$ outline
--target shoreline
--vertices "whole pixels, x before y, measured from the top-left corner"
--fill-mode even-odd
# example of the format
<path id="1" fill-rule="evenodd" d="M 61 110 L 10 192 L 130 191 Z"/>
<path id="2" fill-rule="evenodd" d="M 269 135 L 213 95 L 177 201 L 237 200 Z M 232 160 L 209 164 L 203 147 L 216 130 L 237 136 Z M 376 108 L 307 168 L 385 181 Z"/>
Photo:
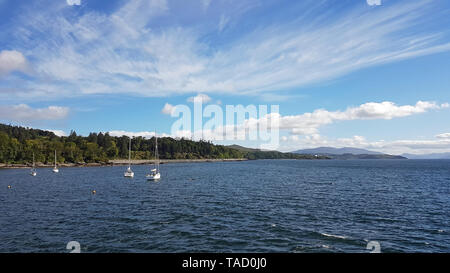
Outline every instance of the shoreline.
<path id="1" fill-rule="evenodd" d="M 64 163 L 58 164 L 58 168 L 73 167 L 93 167 L 116 166 L 124 166 L 129 164 L 128 160 L 124 159 L 119 159 L 115 160 L 109 160 L 108 162 L 98 163 Z M 160 164 L 188 163 L 193 163 L 216 162 L 232 162 L 247 161 L 250 159 L 244 158 L 234 158 L 232 159 L 166 159 L 160 160 Z M 0 169 L 25 169 L 33 167 L 31 164 L 10 164 L 0 163 Z M 156 160 L 131 160 L 131 165 L 140 165 L 153 164 Z M 50 168 L 54 167 L 54 164 L 50 164 L 36 163 L 35 168 Z"/>

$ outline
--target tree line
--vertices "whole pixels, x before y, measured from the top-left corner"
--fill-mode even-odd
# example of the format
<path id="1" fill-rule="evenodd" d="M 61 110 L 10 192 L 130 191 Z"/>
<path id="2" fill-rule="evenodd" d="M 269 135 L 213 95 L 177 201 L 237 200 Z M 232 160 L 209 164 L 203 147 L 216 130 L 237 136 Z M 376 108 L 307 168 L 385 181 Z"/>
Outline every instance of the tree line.
<path id="1" fill-rule="evenodd" d="M 75 131 L 71 131 L 69 136 L 57 136 L 52 132 L 43 130 L 0 124 L 0 163 L 15 164 L 31 163 L 34 152 L 35 161 L 47 164 L 54 162 L 54 153 L 56 149 L 58 163 L 101 163 L 113 159 L 128 159 L 129 136 L 111 136 L 107 133 L 90 133 L 87 137 L 78 135 Z M 289 153 L 284 153 L 276 151 L 263 151 L 255 149 L 242 148 L 234 148 L 221 145 L 216 145 L 207 141 L 194 141 L 182 138 L 176 139 L 169 137 L 158 138 L 158 151 L 161 159 L 225 159 L 236 158 L 259 159 L 318 159 L 314 156 Z M 155 138 L 148 139 L 141 137 L 133 137 L 132 142 L 132 159 L 154 159 Z"/>
<path id="2" fill-rule="evenodd" d="M 69 136 L 57 136 L 52 132 L 36 129 L 0 124 L 0 163 L 26 163 L 32 161 L 33 153 L 35 157 L 36 162 L 49 163 L 54 162 L 54 151 L 56 150 L 58 163 L 82 163 L 105 162 L 111 159 L 121 159 L 128 158 L 128 153 L 129 137 L 125 136 L 117 137 L 111 136 L 107 133 L 91 133 L 86 137 L 78 135 L 75 131 L 71 131 Z M 237 150 L 218 145 L 205 141 L 194 141 L 186 139 L 176 139 L 168 137 L 158 138 L 158 148 L 160 159 L 213 159 L 244 158 L 245 154 Z M 134 137 L 132 140 L 132 159 L 154 159 L 155 138 L 148 139 L 141 137 Z"/>

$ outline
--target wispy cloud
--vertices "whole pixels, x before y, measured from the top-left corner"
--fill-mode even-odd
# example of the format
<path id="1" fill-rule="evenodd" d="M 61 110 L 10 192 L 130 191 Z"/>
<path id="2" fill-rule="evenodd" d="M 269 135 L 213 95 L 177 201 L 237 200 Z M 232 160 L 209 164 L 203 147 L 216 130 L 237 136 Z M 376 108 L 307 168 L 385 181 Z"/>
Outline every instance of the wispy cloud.
<path id="1" fill-rule="evenodd" d="M 13 122 L 24 122 L 26 123 L 34 121 L 38 121 L 59 120 L 64 119 L 68 116 L 69 112 L 69 108 L 65 107 L 57 106 L 50 106 L 46 108 L 33 108 L 25 104 L 21 104 L 17 105 L 0 105 L 0 119 L 4 121 Z"/>
<path id="2" fill-rule="evenodd" d="M 380 0 L 366 0 L 368 5 L 372 6 L 376 5 L 374 6 L 378 6 L 381 5 L 382 1 Z"/>
<path id="3" fill-rule="evenodd" d="M 212 0 L 200 0 L 202 1 L 203 9 L 206 10 L 207 10 L 210 5 Z"/>
<path id="4" fill-rule="evenodd" d="M 9 31 L 14 34 L 17 50 L 29 52 L 33 57 L 32 64 L 42 81 L 23 81 L 23 88 L 57 90 L 54 96 L 83 95 L 98 93 L 131 93 L 148 96 L 168 96 L 183 93 L 207 93 L 222 92 L 239 95 L 253 95 L 299 87 L 336 77 L 366 67 L 449 50 L 448 29 L 437 29 L 425 33 L 412 30 L 418 24 L 427 25 L 425 18 L 440 15 L 433 1 L 405 2 L 394 4 L 386 4 L 376 9 L 358 7 L 328 18 L 326 12 L 316 14 L 314 18 L 302 17 L 274 25 L 267 24 L 246 31 L 244 35 L 235 35 L 221 46 L 205 38 L 220 31 L 227 21 L 227 16 L 214 18 L 222 27 L 211 29 L 194 24 L 181 26 L 174 23 L 163 27 L 153 27 L 156 19 L 164 16 L 167 20 L 176 15 L 169 12 L 169 6 L 165 0 L 132 0 L 116 11 L 110 14 L 87 12 L 77 17 L 67 17 L 58 9 L 24 13 L 19 25 Z M 326 8 L 331 2 L 309 3 L 301 8 L 317 11 L 321 7 Z M 226 24 L 228 29 L 233 26 Z M 238 23 L 232 25 L 238 28 Z"/>
<path id="5" fill-rule="evenodd" d="M 230 20 L 229 17 L 228 17 L 223 14 L 222 14 L 220 18 L 218 28 L 219 32 L 220 32 L 225 28 L 229 21 Z"/>

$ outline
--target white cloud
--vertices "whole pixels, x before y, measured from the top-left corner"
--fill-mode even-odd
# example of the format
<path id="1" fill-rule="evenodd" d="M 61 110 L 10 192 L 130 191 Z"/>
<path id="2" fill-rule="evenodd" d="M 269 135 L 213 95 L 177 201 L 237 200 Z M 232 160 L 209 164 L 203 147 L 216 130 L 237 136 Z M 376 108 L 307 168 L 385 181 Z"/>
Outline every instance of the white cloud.
<path id="1" fill-rule="evenodd" d="M 46 108 L 33 108 L 25 104 L 21 104 L 17 105 L 0 105 L 0 119 L 5 121 L 24 122 L 38 121 L 53 120 L 59 120 L 64 119 L 68 116 L 69 112 L 69 108 L 65 107 L 57 106 L 50 106 Z"/>
<path id="2" fill-rule="evenodd" d="M 445 139 L 450 139 L 450 133 L 444 133 L 436 135 L 436 138 Z"/>
<path id="3" fill-rule="evenodd" d="M 171 115 L 175 109 L 176 107 L 168 103 L 166 103 L 161 111 L 161 113 L 168 115 Z"/>
<path id="4" fill-rule="evenodd" d="M 7 74 L 14 71 L 19 71 L 26 72 L 29 70 L 28 63 L 26 59 L 21 52 L 14 50 L 8 51 L 10 50 L 2 50 L 0 53 L 0 76 Z"/>
<path id="5" fill-rule="evenodd" d="M 271 125 L 270 119 L 277 118 L 279 122 L 278 129 L 288 131 L 294 139 L 298 139 L 297 136 L 306 136 L 306 139 L 316 142 L 324 140 L 319 134 L 319 129 L 324 126 L 340 121 L 365 120 L 374 120 L 378 119 L 385 120 L 389 120 L 427 112 L 434 109 L 440 109 L 443 107 L 433 102 L 419 101 L 414 105 L 407 105 L 399 106 L 392 102 L 370 103 L 366 103 L 356 107 L 350 107 L 343 111 L 330 111 L 323 109 L 316 110 L 310 113 L 288 116 L 283 116 L 277 113 L 271 113 L 257 119 L 252 118 L 246 119 L 240 124 L 228 125 L 220 126 L 211 130 L 204 130 L 201 132 L 193 132 L 193 135 L 198 136 L 202 135 L 206 139 L 223 139 L 222 133 L 231 128 L 237 132 L 238 137 L 244 139 L 247 131 L 256 129 L 258 124 Z M 341 139 L 342 142 L 352 143 L 361 142 L 365 139 L 361 137 L 355 137 L 352 139 Z"/>
<path id="6" fill-rule="evenodd" d="M 138 132 L 134 132 L 119 130 L 114 130 L 112 131 L 108 131 L 109 135 L 119 137 L 123 136 L 134 137 L 139 137 L 149 138 L 147 139 L 154 137 L 155 135 L 155 132 L 145 131 Z M 191 138 L 193 132 L 184 130 L 179 130 L 181 131 L 178 131 L 173 134 L 160 133 L 156 133 L 157 137 L 163 137 L 182 138 L 187 138 L 187 139 Z"/>
<path id="7" fill-rule="evenodd" d="M 55 135 L 60 136 L 68 136 L 68 135 L 65 131 L 61 130 L 56 130 L 44 129 L 47 131 L 53 132 Z"/>
<path id="8" fill-rule="evenodd" d="M 442 107 L 433 102 L 422 101 L 418 101 L 416 105 L 412 105 L 398 106 L 393 102 L 371 103 L 366 103 L 358 107 L 354 108 L 350 108 L 345 111 L 343 116 L 339 118 L 350 120 L 353 119 L 389 119 L 408 116 L 414 114 L 423 113 L 429 110 L 434 109 L 439 109 Z"/>
<path id="9" fill-rule="evenodd" d="M 414 105 L 408 105 L 398 106 L 392 102 L 384 102 L 378 103 L 372 102 L 363 104 L 357 107 L 352 107 L 348 108 L 344 111 L 329 111 L 322 109 L 318 109 L 311 113 L 305 113 L 300 115 L 290 116 L 284 116 L 280 117 L 280 128 L 290 130 L 292 134 L 305 135 L 315 134 L 321 126 L 327 125 L 337 121 L 359 120 L 382 119 L 389 120 L 394 118 L 398 118 L 426 112 L 429 110 L 445 108 L 445 104 L 439 105 L 434 102 L 419 101 Z"/>
<path id="10" fill-rule="evenodd" d="M 434 149 L 445 148 L 450 149 L 450 139 L 423 141 L 394 141 L 388 142 L 382 141 L 370 142 L 366 140 L 364 136 L 354 136 L 350 138 L 329 139 L 320 135 L 318 130 L 322 127 L 340 121 L 367 120 L 389 120 L 424 113 L 430 110 L 446 108 L 446 104 L 438 104 L 434 102 L 419 101 L 414 105 L 405 105 L 399 106 L 392 102 L 370 103 L 366 103 L 356 107 L 350 107 L 343 111 L 330 111 L 323 109 L 319 109 L 312 112 L 298 115 L 288 116 L 283 116 L 276 113 L 272 113 L 257 119 L 247 119 L 241 124 L 219 126 L 218 128 L 204 130 L 201 132 L 193 132 L 192 135 L 206 139 L 219 141 L 223 139 L 223 132 L 236 131 L 237 139 L 245 139 L 249 131 L 257 129 L 257 124 L 267 124 L 271 127 L 268 120 L 275 117 L 279 117 L 279 126 L 274 128 L 280 129 L 281 137 L 281 141 L 279 149 L 283 151 L 291 151 L 303 148 L 311 148 L 321 146 L 346 147 L 346 146 L 375 149 L 381 151 L 388 151 L 392 153 L 408 152 L 409 149 Z M 282 133 L 287 131 L 291 134 L 287 136 Z M 442 138 L 448 134 L 443 134 L 438 136 Z M 225 141 L 230 141 L 228 137 Z"/>
<path id="11" fill-rule="evenodd" d="M 119 137 L 123 136 L 134 137 L 138 137 L 151 138 L 155 136 L 155 132 L 144 131 L 140 132 L 133 132 L 118 130 L 114 130 L 116 131 L 108 131 L 109 135 Z M 161 134 L 157 133 L 156 135 L 159 137 L 170 137 L 170 135 L 163 133 Z"/>
<path id="12" fill-rule="evenodd" d="M 413 105 L 405 105 L 399 106 L 391 102 L 371 103 L 366 103 L 356 107 L 350 107 L 343 111 L 329 111 L 321 109 L 312 112 L 294 116 L 282 116 L 278 114 L 269 114 L 258 119 L 246 119 L 242 124 L 232 125 L 225 125 L 212 129 L 205 129 L 200 132 L 182 131 L 173 132 L 171 135 L 161 134 L 161 136 L 170 136 L 176 138 L 184 137 L 185 138 L 204 139 L 213 141 L 220 144 L 232 140 L 228 138 L 223 140 L 223 132 L 227 132 L 231 127 L 236 133 L 236 140 L 245 139 L 250 130 L 256 129 L 255 124 L 265 123 L 269 119 L 278 116 L 280 120 L 280 145 L 278 149 L 286 152 L 306 148 L 312 148 L 322 146 L 363 148 L 381 152 L 393 154 L 410 153 L 425 153 L 450 151 L 450 133 L 445 133 L 437 135 L 438 140 L 403 140 L 383 141 L 385 140 L 371 141 L 367 140 L 364 136 L 358 135 L 347 138 L 330 139 L 319 134 L 320 127 L 337 121 L 370 120 L 378 119 L 387 120 L 404 117 L 416 114 L 424 113 L 430 110 L 445 108 L 445 104 L 439 104 L 432 102 L 420 101 Z M 149 138 L 153 137 L 155 132 L 139 132 L 111 131 L 110 134 L 114 136 L 120 136 L 124 135 L 133 136 L 141 136 Z M 286 130 L 292 134 L 286 136 Z M 256 143 L 252 141 L 252 146 Z"/>
<path id="13" fill-rule="evenodd" d="M 22 24 L 11 30 L 24 50 L 33 55 L 33 63 L 41 78 L 54 80 L 33 83 L 25 88 L 43 89 L 44 82 L 48 90 L 67 90 L 63 92 L 55 92 L 53 96 L 100 93 L 131 93 L 149 96 L 166 96 L 197 92 L 211 94 L 215 92 L 252 95 L 266 94 L 331 79 L 362 68 L 409 58 L 450 50 L 450 44 L 444 40 L 447 29 L 421 33 L 412 31 L 420 18 L 423 25 L 427 25 L 423 18 L 430 18 L 427 7 L 435 5 L 431 1 L 411 2 L 403 1 L 397 4 L 386 5 L 381 9 L 353 9 L 324 20 L 311 20 L 307 16 L 275 25 L 263 25 L 242 35 L 236 35 L 223 46 L 219 46 L 205 39 L 212 32 L 217 32 L 217 23 L 213 24 L 214 30 L 192 24 L 152 28 L 160 16 L 167 16 L 167 21 L 178 14 L 169 13 L 167 2 L 162 0 L 132 0 L 116 11 L 108 15 L 88 11 L 76 18 L 66 19 L 62 13 L 42 10 L 39 14 L 27 13 L 18 19 Z M 318 2 L 302 4 L 307 12 L 325 5 Z M 221 13 L 209 20 L 222 21 L 222 27 L 228 20 Z"/>
<path id="14" fill-rule="evenodd" d="M 193 102 L 197 101 L 200 101 L 205 104 L 211 101 L 212 99 L 208 95 L 204 94 L 199 94 L 193 97 L 190 97 L 186 100 L 189 102 L 195 103 Z"/>
<path id="15" fill-rule="evenodd" d="M 117 131 L 111 131 L 107 132 L 112 136 L 122 137 L 120 136 L 136 137 L 141 136 L 145 138 L 153 138 L 151 137 L 155 136 L 155 132 L 150 132 L 146 131 L 140 132 L 130 132 L 119 130 Z"/>
<path id="16" fill-rule="evenodd" d="M 81 0 L 66 0 L 67 4 L 71 6 L 76 5 L 81 5 Z"/>

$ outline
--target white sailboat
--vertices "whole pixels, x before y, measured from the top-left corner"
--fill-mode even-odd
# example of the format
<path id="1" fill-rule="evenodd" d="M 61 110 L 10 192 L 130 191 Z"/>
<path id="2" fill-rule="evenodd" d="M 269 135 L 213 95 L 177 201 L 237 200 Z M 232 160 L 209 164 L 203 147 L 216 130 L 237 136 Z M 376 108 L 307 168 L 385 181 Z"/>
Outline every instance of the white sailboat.
<path id="1" fill-rule="evenodd" d="M 131 138 L 130 136 L 129 149 L 129 164 L 127 169 L 125 173 L 124 172 L 124 177 L 134 178 L 132 177 L 134 177 L 134 173 L 131 169 Z"/>
<path id="2" fill-rule="evenodd" d="M 54 172 L 52 173 L 59 173 L 59 169 L 57 167 L 57 162 L 56 149 L 55 152 L 55 158 L 54 167 L 52 171 Z"/>
<path id="3" fill-rule="evenodd" d="M 31 176 L 36 176 L 37 174 L 37 172 L 35 166 L 35 161 L 34 152 L 33 155 L 33 165 L 31 170 L 30 173 Z"/>
<path id="4" fill-rule="evenodd" d="M 159 159 L 158 148 L 156 132 L 155 133 L 155 166 L 151 171 L 151 173 L 146 176 L 147 178 L 147 180 L 158 180 L 162 177 L 161 176 L 159 168 Z"/>

